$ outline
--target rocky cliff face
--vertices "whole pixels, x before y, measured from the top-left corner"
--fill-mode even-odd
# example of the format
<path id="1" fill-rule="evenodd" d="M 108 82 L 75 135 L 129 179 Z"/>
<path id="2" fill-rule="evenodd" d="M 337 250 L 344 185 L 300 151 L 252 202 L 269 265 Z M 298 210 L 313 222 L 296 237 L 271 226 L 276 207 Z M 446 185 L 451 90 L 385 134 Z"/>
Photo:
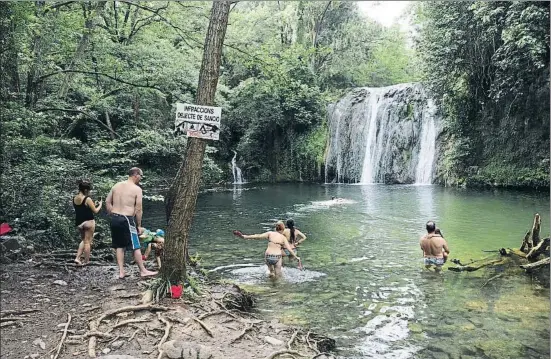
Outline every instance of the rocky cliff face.
<path id="1" fill-rule="evenodd" d="M 400 84 L 381 88 L 358 88 L 351 91 L 335 104 L 330 105 L 328 113 L 330 137 L 326 155 L 326 182 L 359 183 L 410 183 L 429 184 L 433 182 L 438 150 L 437 138 L 441 132 L 441 121 L 438 110 L 432 100 L 428 98 L 421 84 Z"/>

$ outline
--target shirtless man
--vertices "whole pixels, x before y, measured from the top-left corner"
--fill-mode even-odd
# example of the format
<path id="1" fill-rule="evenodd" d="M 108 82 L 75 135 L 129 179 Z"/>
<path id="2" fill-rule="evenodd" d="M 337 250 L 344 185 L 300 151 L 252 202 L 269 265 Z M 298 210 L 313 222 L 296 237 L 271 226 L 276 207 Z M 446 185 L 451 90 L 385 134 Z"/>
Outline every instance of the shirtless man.
<path id="1" fill-rule="evenodd" d="M 426 223 L 427 235 L 423 236 L 420 241 L 420 246 L 423 251 L 425 268 L 430 269 L 433 265 L 436 272 L 440 271 L 445 261 L 444 258 L 444 253 L 446 253 L 446 257 L 450 252 L 446 240 L 442 236 L 435 233 L 436 229 L 436 225 L 432 220 Z"/>
<path id="2" fill-rule="evenodd" d="M 119 271 L 119 278 L 122 279 L 126 276 L 124 269 L 124 253 L 125 249 L 129 249 L 133 250 L 134 259 L 138 266 L 142 277 L 157 275 L 157 272 L 148 271 L 144 266 L 141 254 L 137 228 L 141 228 L 142 212 L 142 190 L 138 185 L 143 176 L 142 170 L 136 167 L 129 169 L 129 176 L 127 180 L 115 184 L 106 198 L 106 210 L 111 215 L 110 222 L 110 226 L 112 237 L 112 247 L 116 249 L 116 254 Z"/>

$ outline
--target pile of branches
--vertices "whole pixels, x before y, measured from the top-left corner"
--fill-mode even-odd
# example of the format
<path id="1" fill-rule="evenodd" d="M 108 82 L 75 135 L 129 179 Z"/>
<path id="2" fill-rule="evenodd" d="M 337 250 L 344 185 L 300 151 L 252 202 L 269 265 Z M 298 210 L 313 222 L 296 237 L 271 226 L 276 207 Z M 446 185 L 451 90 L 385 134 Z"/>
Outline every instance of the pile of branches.
<path id="1" fill-rule="evenodd" d="M 538 214 L 535 215 L 532 227 L 526 234 L 519 248 L 502 248 L 494 252 L 499 252 L 499 257 L 492 256 L 462 264 L 460 260 L 454 259 L 451 261 L 458 265 L 447 269 L 459 272 L 465 271 L 470 272 L 489 266 L 494 266 L 503 265 L 510 262 L 518 263 L 519 266 L 529 272 L 542 267 L 549 268 L 550 262 L 550 237 L 541 239 L 540 235 L 541 225 L 541 216 Z M 515 261 L 512 260 L 514 257 Z"/>

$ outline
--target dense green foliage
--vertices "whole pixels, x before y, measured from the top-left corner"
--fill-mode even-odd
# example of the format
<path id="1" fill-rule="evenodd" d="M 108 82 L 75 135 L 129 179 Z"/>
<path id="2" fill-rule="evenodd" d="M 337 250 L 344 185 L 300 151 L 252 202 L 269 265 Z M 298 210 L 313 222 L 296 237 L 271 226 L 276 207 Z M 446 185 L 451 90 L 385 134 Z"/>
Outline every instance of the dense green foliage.
<path id="1" fill-rule="evenodd" d="M 105 197 L 111 185 L 124 178 L 129 167 L 137 165 L 145 169 L 144 194 L 155 196 L 158 189 L 167 187 L 181 163 L 186 140 L 172 135 L 175 102 L 194 102 L 210 6 L 209 2 L 106 1 L 92 2 L 0 2 L 0 101 L 2 121 L 2 149 L 0 201 L 0 220 L 12 223 L 19 219 L 18 228 L 48 230 L 49 246 L 76 240 L 73 228 L 73 211 L 70 203 L 79 179 L 86 178 L 93 182 L 93 198 Z M 386 85 L 415 79 L 403 35 L 396 29 L 386 29 L 360 16 L 356 3 L 343 1 L 299 2 L 239 2 L 233 5 L 223 56 L 222 76 L 218 84 L 217 104 L 223 108 L 221 141 L 209 144 L 202 178 L 204 186 L 231 180 L 230 161 L 235 150 L 246 178 L 251 181 L 320 180 L 326 141 L 325 107 L 348 87 Z"/>
<path id="2" fill-rule="evenodd" d="M 442 182 L 453 184 L 531 187 L 548 186 L 549 179 L 549 2 L 420 2 L 416 9 L 416 21 L 419 26 L 417 49 L 424 65 L 425 79 L 441 102 L 446 120 L 442 142 L 446 144 L 439 176 Z"/>

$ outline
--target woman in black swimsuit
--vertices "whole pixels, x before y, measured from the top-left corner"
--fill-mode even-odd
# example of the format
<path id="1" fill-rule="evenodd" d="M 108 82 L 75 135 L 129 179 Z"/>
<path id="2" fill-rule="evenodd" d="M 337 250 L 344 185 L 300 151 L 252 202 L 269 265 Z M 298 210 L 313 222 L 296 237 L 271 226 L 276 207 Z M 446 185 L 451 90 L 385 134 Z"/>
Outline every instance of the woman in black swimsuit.
<path id="1" fill-rule="evenodd" d="M 290 252 L 292 256 L 300 262 L 300 258 L 293 253 L 292 248 L 283 234 L 285 227 L 284 223 L 279 220 L 276 224 L 276 231 L 271 231 L 261 234 L 245 235 L 238 231 L 234 231 L 234 234 L 245 239 L 268 239 L 268 246 L 265 253 L 265 260 L 270 272 L 270 277 L 276 277 L 281 275 L 282 259 L 282 249 L 285 248 Z"/>
<path id="2" fill-rule="evenodd" d="M 74 262 L 80 265 L 88 264 L 90 259 L 91 247 L 95 226 L 94 214 L 97 214 L 100 210 L 102 206 L 102 200 L 98 201 L 97 206 L 89 196 L 91 185 L 88 181 L 79 181 L 79 192 L 73 199 L 73 206 L 75 210 L 76 221 L 75 222 L 80 234 L 81 240 Z M 84 252 L 84 264 L 79 260 Z"/>

